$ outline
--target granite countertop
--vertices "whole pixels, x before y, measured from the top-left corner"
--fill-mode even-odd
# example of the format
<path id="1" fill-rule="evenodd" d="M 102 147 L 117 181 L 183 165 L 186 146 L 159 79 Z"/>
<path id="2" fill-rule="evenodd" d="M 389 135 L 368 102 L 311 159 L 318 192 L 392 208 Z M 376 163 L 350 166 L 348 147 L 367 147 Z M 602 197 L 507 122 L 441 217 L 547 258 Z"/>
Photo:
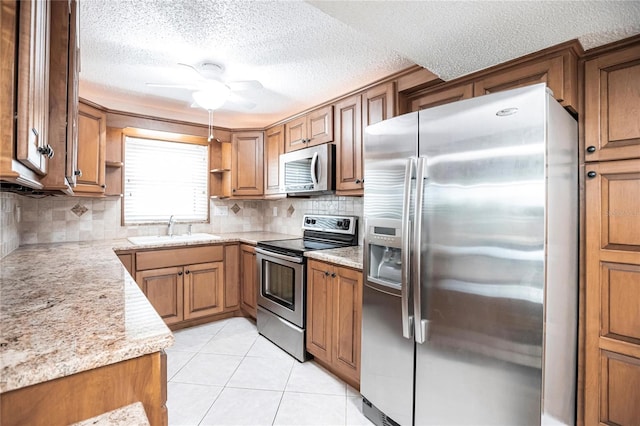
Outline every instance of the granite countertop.
<path id="1" fill-rule="evenodd" d="M 0 393 L 9 391 L 159 351 L 173 344 L 173 336 L 114 253 L 112 241 L 100 242 L 45 244 L 20 247 L 0 261 Z"/>
<path id="2" fill-rule="evenodd" d="M 147 426 L 150 424 L 143 406 L 141 402 L 138 402 L 119 408 L 80 422 L 75 423 L 71 426 L 110 426 L 117 425 L 140 426 Z"/>
<path id="3" fill-rule="evenodd" d="M 255 245 L 260 241 L 301 238 L 301 236 L 263 231 L 256 231 L 252 232 L 239 232 L 231 233 L 211 234 L 220 238 L 209 240 L 179 241 L 172 241 L 152 242 L 141 244 L 134 244 L 126 239 L 114 240 L 110 242 L 114 251 L 123 251 L 144 249 L 174 247 L 189 246 L 208 244 L 217 244 L 234 242 L 238 242 Z"/>
<path id="4" fill-rule="evenodd" d="M 362 246 L 353 246 L 351 247 L 346 247 L 334 249 L 313 251 L 305 252 L 305 256 L 309 258 L 331 263 L 356 269 L 362 270 L 363 266 L 363 250 Z"/>

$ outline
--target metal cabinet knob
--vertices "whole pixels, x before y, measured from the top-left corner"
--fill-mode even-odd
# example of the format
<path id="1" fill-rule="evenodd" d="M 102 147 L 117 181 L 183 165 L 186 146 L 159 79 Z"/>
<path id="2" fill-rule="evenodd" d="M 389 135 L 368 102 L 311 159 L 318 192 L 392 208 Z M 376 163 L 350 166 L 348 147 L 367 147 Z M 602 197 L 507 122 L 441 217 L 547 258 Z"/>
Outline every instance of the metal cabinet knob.
<path id="1" fill-rule="evenodd" d="M 45 145 L 47 146 L 42 146 L 37 149 L 37 150 L 40 154 L 49 158 L 53 158 L 54 154 L 54 150 L 53 149 L 50 145 Z"/>
<path id="2" fill-rule="evenodd" d="M 332 273 L 331 276 L 333 278 L 337 277 L 336 276 L 336 273 Z"/>
<path id="3" fill-rule="evenodd" d="M 182 276 L 183 274 L 183 272 L 181 271 L 177 273 L 178 276 Z"/>
<path id="4" fill-rule="evenodd" d="M 74 173 L 75 176 L 81 177 L 82 175 L 82 171 L 80 170 L 75 170 Z"/>
<path id="5" fill-rule="evenodd" d="M 189 273 L 190 275 L 190 271 L 188 270 L 184 273 L 188 275 Z"/>
<path id="6" fill-rule="evenodd" d="M 327 276 L 331 275 L 330 274 L 329 271 L 324 271 L 324 275 Z"/>
<path id="7" fill-rule="evenodd" d="M 361 179 L 356 179 L 355 182 L 356 184 L 360 184 L 362 182 Z"/>
<path id="8" fill-rule="evenodd" d="M 595 171 L 589 171 L 587 174 L 588 177 L 591 178 L 595 178 L 597 174 Z"/>
<path id="9" fill-rule="evenodd" d="M 107 188 L 106 187 L 106 186 L 107 185 L 103 184 L 99 186 L 103 189 Z"/>
<path id="10" fill-rule="evenodd" d="M 587 152 L 592 153 L 596 151 L 596 147 L 594 146 L 590 146 L 586 148 Z"/>

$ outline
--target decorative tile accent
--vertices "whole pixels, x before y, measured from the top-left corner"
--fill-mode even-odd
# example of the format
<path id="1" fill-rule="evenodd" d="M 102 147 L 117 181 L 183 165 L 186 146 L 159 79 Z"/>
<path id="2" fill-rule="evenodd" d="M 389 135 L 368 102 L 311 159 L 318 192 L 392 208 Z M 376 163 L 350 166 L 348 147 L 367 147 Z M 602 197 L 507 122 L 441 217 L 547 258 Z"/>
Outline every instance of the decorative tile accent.
<path id="1" fill-rule="evenodd" d="M 88 211 L 88 208 L 84 206 L 79 203 L 76 204 L 76 205 L 71 208 L 71 211 L 79 217 L 80 217 Z"/>
<path id="2" fill-rule="evenodd" d="M 241 209 L 235 202 L 234 204 L 231 208 L 231 210 L 235 213 L 233 214 L 238 214 L 238 213 Z"/>
<path id="3" fill-rule="evenodd" d="M 292 206 L 291 204 L 287 210 L 287 217 L 291 217 L 295 211 L 295 207 L 294 209 L 293 204 Z"/>

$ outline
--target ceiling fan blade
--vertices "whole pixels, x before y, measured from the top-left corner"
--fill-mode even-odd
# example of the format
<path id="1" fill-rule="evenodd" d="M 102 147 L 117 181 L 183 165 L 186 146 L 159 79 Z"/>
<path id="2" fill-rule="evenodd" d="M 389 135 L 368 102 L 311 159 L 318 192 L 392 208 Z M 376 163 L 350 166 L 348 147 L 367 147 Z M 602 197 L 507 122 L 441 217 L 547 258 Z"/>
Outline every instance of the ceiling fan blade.
<path id="1" fill-rule="evenodd" d="M 192 90 L 196 90 L 200 87 L 199 86 L 191 84 L 173 84 L 151 83 L 144 83 L 149 87 L 170 88 L 174 88 Z"/>
<path id="2" fill-rule="evenodd" d="M 259 81 L 255 80 L 249 80 L 245 81 L 236 81 L 226 82 L 226 85 L 233 91 L 255 90 L 264 88 L 263 86 Z"/>
<path id="3" fill-rule="evenodd" d="M 178 65 L 185 67 L 193 71 L 194 73 L 194 78 L 202 79 L 204 78 L 198 69 L 191 65 L 184 63 L 178 63 Z"/>
<path id="4" fill-rule="evenodd" d="M 253 109 L 256 105 L 255 103 L 245 99 L 233 93 L 230 93 L 228 97 L 228 101 L 236 105 L 246 109 Z"/>

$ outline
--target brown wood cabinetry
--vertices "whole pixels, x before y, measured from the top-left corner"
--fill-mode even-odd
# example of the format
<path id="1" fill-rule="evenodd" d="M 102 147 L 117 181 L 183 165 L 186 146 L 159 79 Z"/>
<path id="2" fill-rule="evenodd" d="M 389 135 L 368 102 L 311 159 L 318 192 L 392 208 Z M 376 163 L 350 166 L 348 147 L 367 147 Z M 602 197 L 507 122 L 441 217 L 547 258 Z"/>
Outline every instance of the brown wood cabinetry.
<path id="1" fill-rule="evenodd" d="M 362 310 L 362 275 L 361 271 L 317 261 L 311 259 L 308 264 L 307 291 L 307 350 L 326 366 L 353 386 L 359 389 L 360 371 L 361 324 Z"/>
<path id="2" fill-rule="evenodd" d="M 239 285 L 240 273 L 240 248 L 239 244 L 230 244 L 224 246 L 224 305 L 225 311 L 235 310 L 239 308 L 240 300 L 240 289 Z"/>
<path id="3" fill-rule="evenodd" d="M 122 129 L 117 128 L 107 127 L 106 132 L 105 177 L 105 195 L 110 196 L 123 196 L 123 156 L 123 136 Z"/>
<path id="4" fill-rule="evenodd" d="M 232 283 L 225 281 L 233 277 L 234 268 L 237 272 L 237 264 L 233 258 L 237 245 L 228 247 L 217 245 L 166 249 L 162 250 L 138 251 L 135 258 L 136 281 L 152 305 L 167 324 L 178 324 L 183 322 L 215 315 L 238 309 L 237 291 L 231 292 L 227 295 L 227 288 L 231 285 L 237 285 L 237 280 Z M 225 272 L 225 258 L 230 260 L 229 271 Z"/>
<path id="5" fill-rule="evenodd" d="M 285 136 L 285 152 L 288 152 L 307 147 L 332 142 L 334 137 L 333 120 L 333 106 L 329 105 L 317 109 L 303 116 L 290 121 L 284 124 Z"/>
<path id="6" fill-rule="evenodd" d="M 232 134 L 232 149 L 231 178 L 232 182 L 231 195 L 237 197 L 255 198 L 263 195 L 264 176 L 263 172 L 264 162 L 263 152 L 264 146 L 263 132 L 238 132 Z"/>
<path id="7" fill-rule="evenodd" d="M 167 372 L 166 355 L 163 350 L 127 360 L 0 394 L 0 423 L 4 426 L 33 425 L 66 425 L 78 422 L 136 402 L 142 402 L 149 422 L 153 426 L 164 426 L 168 423 L 166 402 L 167 398 Z"/>
<path id="8" fill-rule="evenodd" d="M 640 423 L 640 410 L 638 389 L 640 389 L 640 159 L 586 164 L 586 308 L 585 389 L 585 424 L 608 424 L 631 425 Z"/>
<path id="9" fill-rule="evenodd" d="M 49 96 L 49 63 L 50 45 L 49 41 L 50 9 L 51 3 L 43 1 L 20 1 L 19 6 L 18 65 L 18 82 L 17 101 L 18 115 L 16 149 L 17 159 L 35 172 L 43 175 L 47 173 L 48 159 L 54 154 L 48 142 Z"/>
<path id="10" fill-rule="evenodd" d="M 231 133 L 226 131 L 215 130 L 216 139 L 210 145 L 209 151 L 210 165 L 210 197 L 222 199 L 227 198 L 231 196 L 231 170 L 232 156 Z"/>
<path id="11" fill-rule="evenodd" d="M 77 195 L 90 196 L 100 196 L 104 195 L 106 186 L 105 181 L 106 130 L 106 113 L 101 110 L 83 102 L 79 102 L 78 129 L 78 171 L 76 179 L 76 186 L 74 192 Z"/>
<path id="12" fill-rule="evenodd" d="M 267 129 L 265 132 L 264 167 L 264 195 L 267 196 L 280 194 L 279 157 L 284 151 L 284 125 L 280 125 Z"/>
<path id="13" fill-rule="evenodd" d="M 50 3 L 51 13 L 51 34 L 57 35 L 50 38 L 49 103 L 48 143 L 56 154 L 48 160 L 48 169 L 47 174 L 41 181 L 45 190 L 60 191 L 72 196 L 76 178 L 72 171 L 76 169 L 77 154 L 77 137 L 76 130 L 78 103 L 77 92 L 78 74 L 75 51 L 77 44 L 76 20 L 77 16 L 77 3 L 73 1 L 56 1 Z"/>
<path id="14" fill-rule="evenodd" d="M 462 100 L 473 97 L 473 83 L 468 83 L 432 92 L 425 93 L 419 97 L 415 98 L 410 101 L 410 111 L 416 111 Z"/>
<path id="15" fill-rule="evenodd" d="M 243 311 L 247 312 L 252 317 L 256 319 L 258 285 L 258 266 L 256 260 L 255 247 L 250 245 L 243 244 L 240 246 L 241 254 L 240 280 L 241 298 L 241 304 Z"/>
<path id="16" fill-rule="evenodd" d="M 603 55 L 585 62 L 585 161 L 595 161 L 640 158 L 640 42 L 634 45 Z"/>
<path id="17" fill-rule="evenodd" d="M 335 104 L 336 155 L 336 193 L 339 195 L 353 195 L 362 194 L 363 188 L 363 165 L 362 148 L 363 144 L 362 131 L 362 95 L 356 95 L 343 99 Z"/>
<path id="18" fill-rule="evenodd" d="M 389 82 L 372 88 L 362 93 L 342 99 L 334 105 L 335 140 L 337 149 L 336 158 L 336 195 L 363 195 L 364 182 L 363 171 L 363 137 L 364 129 L 369 125 L 385 120 L 394 116 L 396 112 L 395 91 L 395 83 Z"/>
<path id="19" fill-rule="evenodd" d="M 411 112 L 464 99 L 516 88 L 539 83 L 546 83 L 553 93 L 555 98 L 564 106 L 573 111 L 578 111 L 578 85 L 577 68 L 578 58 L 583 50 L 577 41 L 570 41 L 491 68 L 416 92 L 408 97 L 408 102 Z"/>

